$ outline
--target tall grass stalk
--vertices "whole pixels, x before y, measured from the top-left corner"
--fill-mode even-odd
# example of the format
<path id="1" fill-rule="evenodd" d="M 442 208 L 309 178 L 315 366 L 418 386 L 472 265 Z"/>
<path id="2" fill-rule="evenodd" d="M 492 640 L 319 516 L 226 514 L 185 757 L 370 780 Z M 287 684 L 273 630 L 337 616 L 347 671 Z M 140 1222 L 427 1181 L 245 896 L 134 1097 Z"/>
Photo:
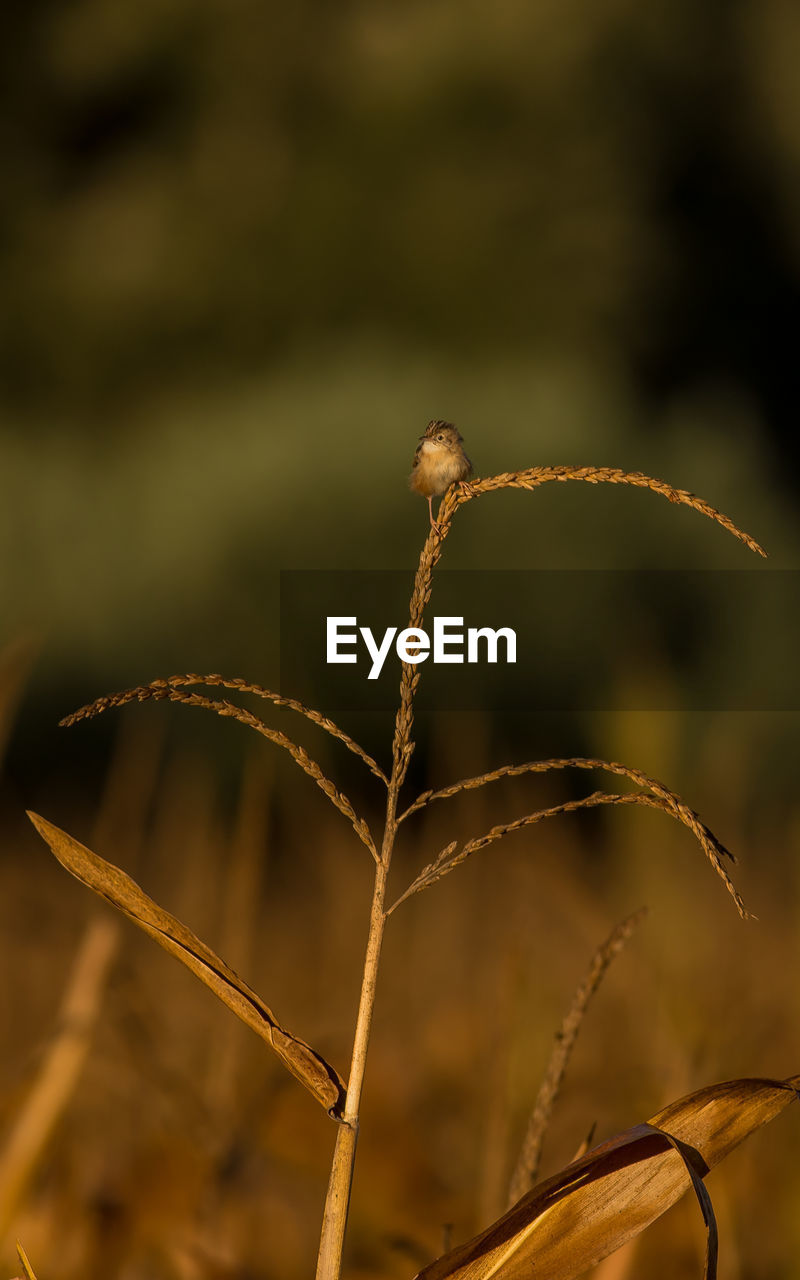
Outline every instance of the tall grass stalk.
<path id="1" fill-rule="evenodd" d="M 376 867 L 368 936 L 344 1118 L 335 1145 L 321 1234 L 316 1280 L 337 1280 L 341 1273 L 342 1252 L 354 1169 L 361 1099 L 383 938 L 388 916 L 406 897 L 438 879 L 433 866 L 427 880 L 424 872 L 389 909 L 386 905 L 386 889 L 398 826 L 398 798 L 414 748 L 412 737 L 414 699 L 422 673 L 415 664 L 403 664 L 398 708 L 395 721 L 385 823 L 379 863 Z M 467 486 L 453 486 L 444 496 L 437 519 L 438 531 L 430 531 L 421 553 L 409 606 L 408 628 L 421 628 L 432 590 L 434 572 L 458 507 L 487 492 L 508 487 L 532 489 L 548 481 L 582 480 L 591 483 L 607 482 L 648 488 L 675 503 L 688 505 L 715 520 L 760 555 L 766 554 L 760 546 L 727 518 L 695 495 L 639 473 L 625 473 L 615 469 L 544 467 L 492 477 Z M 726 852 L 704 827 L 701 841 L 732 894 L 742 915 L 748 914 L 719 861 Z M 443 794 L 453 795 L 517 770 L 510 768 L 456 785 Z M 683 803 L 662 788 L 658 788 L 676 815 Z M 432 792 L 415 803 L 401 818 L 435 797 Z M 600 761 L 576 761 L 579 767 L 607 767 Z M 646 797 L 636 794 L 630 800 L 640 804 Z M 631 778 L 633 771 L 611 766 Z M 546 762 L 552 767 L 561 767 L 562 762 Z M 652 780 L 635 777 L 648 786 Z M 453 866 L 452 853 L 444 852 Z M 511 825 L 497 835 L 506 834 Z"/>
<path id="2" fill-rule="evenodd" d="M 385 929 L 392 914 L 410 897 L 441 880 L 475 852 L 517 830 L 557 814 L 600 805 L 645 805 L 675 818 L 690 830 L 731 895 L 742 918 L 749 915 L 727 872 L 725 861 L 732 857 L 693 810 L 663 783 L 619 762 L 573 757 L 514 764 L 419 795 L 400 812 L 399 801 L 413 752 L 414 701 L 421 677 L 420 666 L 405 662 L 402 668 L 388 774 L 363 748 L 324 714 L 246 680 L 185 673 L 98 699 L 64 720 L 68 725 L 130 701 L 169 700 L 237 719 L 286 751 L 352 827 L 374 862 L 374 878 L 360 995 L 346 1086 L 319 1054 L 280 1025 L 277 1018 L 231 970 L 180 923 L 156 906 L 128 877 L 40 818 L 35 824 L 70 871 L 115 904 L 199 975 L 225 1002 L 265 1038 L 338 1123 L 323 1218 L 316 1273 L 317 1280 L 339 1280 L 356 1156 L 363 1089 Z M 398 827 L 426 805 L 487 785 L 499 778 L 567 769 L 604 771 L 633 784 L 635 790 L 593 792 L 584 798 L 534 811 L 463 843 L 451 842 L 393 899 L 389 896 L 389 878 Z M 502 488 L 533 489 L 546 482 L 609 483 L 647 489 L 709 517 L 759 555 L 765 555 L 759 544 L 701 498 L 650 477 L 609 468 L 537 467 L 451 487 L 441 502 L 437 529 L 431 529 L 422 548 L 409 605 L 409 628 L 420 628 L 432 590 L 434 573 L 458 510 L 469 502 Z M 249 693 L 301 715 L 344 744 L 386 788 L 386 809 L 381 838 L 377 841 L 355 807 L 303 748 L 235 702 L 191 691 L 198 686 L 215 686 L 239 693 Z M 586 1004 L 620 939 L 614 934 L 599 955 L 579 995 L 571 1025 L 573 1038 Z M 515 1195 L 530 1184 L 546 1120 L 533 1121 L 529 1144 L 516 1173 Z M 548 1114 L 567 1061 L 563 1054 L 546 1086 L 541 1108 Z M 435 1275 L 450 1275 L 446 1266 L 433 1265 Z"/>

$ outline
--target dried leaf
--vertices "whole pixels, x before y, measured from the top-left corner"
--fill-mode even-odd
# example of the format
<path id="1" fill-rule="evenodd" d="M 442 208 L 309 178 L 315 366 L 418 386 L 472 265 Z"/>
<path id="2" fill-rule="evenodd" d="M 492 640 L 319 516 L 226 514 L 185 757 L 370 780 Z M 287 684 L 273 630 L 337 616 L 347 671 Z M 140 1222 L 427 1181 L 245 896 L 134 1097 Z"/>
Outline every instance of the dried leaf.
<path id="1" fill-rule="evenodd" d="M 434 1261 L 415 1280 L 528 1280 L 536 1274 L 551 1280 L 573 1280 L 649 1225 L 694 1185 L 709 1228 L 708 1276 L 715 1275 L 715 1229 L 707 1195 L 700 1180 L 738 1144 L 777 1115 L 798 1095 L 800 1075 L 787 1080 L 741 1079 L 704 1088 L 666 1107 L 648 1122 L 617 1135 L 534 1188 L 506 1214 L 474 1239 Z"/>
<path id="2" fill-rule="evenodd" d="M 241 978 L 219 957 L 176 918 L 160 907 L 126 874 L 38 815 L 29 812 L 29 817 L 60 863 L 81 882 L 121 911 L 165 949 L 180 960 L 238 1016 L 271 1046 L 287 1067 L 336 1119 L 342 1114 L 345 1088 L 337 1072 L 315 1051 L 280 1025 L 274 1014 Z"/>

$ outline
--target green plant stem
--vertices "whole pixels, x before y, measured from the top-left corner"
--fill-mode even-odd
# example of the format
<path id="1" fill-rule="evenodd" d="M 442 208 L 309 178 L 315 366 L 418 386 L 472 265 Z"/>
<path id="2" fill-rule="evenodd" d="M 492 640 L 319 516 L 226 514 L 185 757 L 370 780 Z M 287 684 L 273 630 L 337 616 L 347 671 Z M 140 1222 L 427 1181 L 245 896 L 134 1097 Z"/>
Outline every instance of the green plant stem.
<path id="1" fill-rule="evenodd" d="M 399 785 L 394 776 L 389 786 L 386 822 L 381 856 L 376 868 L 367 944 L 344 1115 L 338 1130 L 332 1162 L 322 1226 L 315 1280 L 339 1280 L 352 1184 L 358 1134 L 361 1097 L 376 993 L 379 962 L 387 916 L 385 909 L 386 887 L 396 831 L 396 813 Z"/>

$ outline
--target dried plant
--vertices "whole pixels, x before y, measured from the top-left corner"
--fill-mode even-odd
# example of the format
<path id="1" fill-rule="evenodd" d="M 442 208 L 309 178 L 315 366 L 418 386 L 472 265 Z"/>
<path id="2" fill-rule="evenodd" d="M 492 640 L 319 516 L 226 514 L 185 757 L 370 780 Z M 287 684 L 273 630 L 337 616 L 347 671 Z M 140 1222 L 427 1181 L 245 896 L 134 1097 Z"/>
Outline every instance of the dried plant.
<path id="1" fill-rule="evenodd" d="M 61 1006 L 56 1032 L 24 1102 L 19 1109 L 0 1155 L 0 1240 L 4 1236 L 31 1182 L 43 1150 L 72 1095 L 90 1047 L 109 973 L 119 941 L 118 921 L 99 915 L 90 921 L 78 950 Z"/>
<path id="2" fill-rule="evenodd" d="M 517 1162 L 510 1182 L 508 1200 L 510 1208 L 534 1186 L 538 1173 L 543 1142 L 573 1048 L 589 1004 L 611 963 L 623 948 L 647 912 L 647 908 L 640 908 L 615 927 L 594 954 L 589 969 L 577 989 L 571 1005 L 556 1034 L 550 1058 L 539 1088 Z"/>
<path id="3" fill-rule="evenodd" d="M 245 680 L 195 674 L 176 675 L 101 698 L 63 720 L 69 725 L 132 701 L 169 700 L 235 718 L 285 750 L 349 822 L 374 863 L 374 882 L 360 997 L 347 1082 L 314 1049 L 282 1026 L 274 1013 L 230 967 L 176 919 L 153 902 L 129 877 L 39 816 L 30 816 L 55 855 L 71 873 L 113 904 L 186 965 L 271 1046 L 286 1065 L 338 1123 L 318 1255 L 317 1280 L 336 1280 L 340 1276 L 359 1125 L 360 1107 L 384 932 L 390 916 L 410 897 L 437 883 L 473 854 L 512 832 L 559 814 L 602 805 L 648 806 L 686 825 L 732 896 L 743 919 L 749 915 L 723 864 L 732 857 L 688 804 L 662 783 L 627 765 L 599 759 L 560 758 L 507 766 L 420 795 L 400 812 L 400 794 L 413 752 L 414 699 L 422 675 L 418 665 L 404 663 L 388 773 L 332 720 L 300 703 Z M 536 1107 L 513 1183 L 514 1208 L 479 1237 L 439 1259 L 419 1275 L 428 1279 L 529 1276 L 532 1267 L 551 1278 L 576 1276 L 651 1222 L 691 1186 L 699 1199 L 709 1231 L 707 1274 L 714 1275 L 716 1240 L 713 1212 L 701 1178 L 742 1138 L 778 1113 L 796 1094 L 797 1077 L 789 1081 L 739 1081 L 701 1091 L 578 1159 L 566 1171 L 529 1190 L 537 1168 L 541 1142 L 577 1031 L 591 995 L 639 917 L 619 925 L 599 951 L 563 1025 Z M 583 798 L 541 808 L 458 845 L 451 841 L 392 901 L 387 883 L 399 826 L 425 806 L 485 786 L 497 779 L 568 768 L 604 771 L 626 780 L 634 789 L 618 792 L 594 791 Z M 507 488 L 533 489 L 548 481 L 622 484 L 646 489 L 707 516 L 763 557 L 757 542 L 699 497 L 644 475 L 607 468 L 539 467 L 452 486 L 441 502 L 437 526 L 429 533 L 420 556 L 409 607 L 409 628 L 420 628 L 431 595 L 434 571 L 459 508 L 491 491 Z M 301 746 L 236 703 L 188 690 L 212 686 L 253 695 L 303 716 L 344 744 L 386 788 L 386 809 L 382 835 L 376 840 L 352 803 Z"/>
<path id="4" fill-rule="evenodd" d="M 22 1269 L 25 1280 L 37 1280 L 29 1261 L 21 1244 L 17 1243 L 17 1250 L 18 1256 Z"/>

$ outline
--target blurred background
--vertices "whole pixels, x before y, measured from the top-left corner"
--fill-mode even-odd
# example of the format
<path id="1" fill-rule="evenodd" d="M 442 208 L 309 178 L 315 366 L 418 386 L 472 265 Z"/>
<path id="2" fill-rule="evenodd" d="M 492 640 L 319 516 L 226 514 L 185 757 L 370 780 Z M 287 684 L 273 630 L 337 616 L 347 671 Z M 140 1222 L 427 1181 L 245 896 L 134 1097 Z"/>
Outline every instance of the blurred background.
<path id="1" fill-rule="evenodd" d="M 414 570 L 428 514 L 405 484 L 417 438 L 433 416 L 457 422 L 479 476 L 539 464 L 595 464 L 645 471 L 703 495 L 769 549 L 767 566 L 700 515 L 639 491 L 579 485 L 492 494 L 459 512 L 443 561 L 447 568 L 783 570 L 789 619 L 800 540 L 794 466 L 800 273 L 800 13 L 785 0 L 652 4 L 600 0 L 262 5 L 82 0 L 11 8 L 2 49 L 0 403 L 0 853 L 3 970 L 0 1153 L 47 1054 L 68 973 L 96 904 L 54 864 L 23 816 L 30 806 L 126 867 L 242 971 L 289 1025 L 346 1069 L 370 886 L 364 852 L 315 787 L 240 726 L 181 707 L 133 707 L 65 731 L 57 719 L 96 695 L 178 671 L 220 671 L 277 686 L 280 570 Z M 732 692 L 710 709 L 677 679 L 644 602 L 602 713 L 426 712 L 423 679 L 411 791 L 518 759 L 581 753 L 625 760 L 674 786 L 741 858 L 736 881 L 761 923 L 743 926 L 686 833 L 652 812 L 563 819 L 487 852 L 398 915 L 387 953 L 353 1211 L 351 1275 L 408 1276 L 440 1249 L 444 1223 L 463 1239 L 502 1205 L 502 1187 L 554 1029 L 592 952 L 617 920 L 646 901 L 652 911 L 610 976 L 587 1026 L 552 1139 L 548 1172 L 569 1159 L 594 1119 L 601 1138 L 715 1078 L 797 1071 L 798 807 L 796 710 L 736 706 L 737 673 L 760 663 L 756 617 L 703 617 Z M 96 1041 L 50 1143 L 8 1206 L 1 1266 L 10 1277 L 19 1236 L 41 1277 L 257 1277 L 311 1274 L 332 1138 L 330 1124 L 213 1000 L 126 925 L 103 992 Z M 798 1275 L 796 1116 L 790 1114 L 714 1175 L 727 1279 Z M 398 890 L 448 840 L 599 786 L 561 777 L 500 786 L 420 819 L 398 854 Z M 700 1236 L 692 1206 L 636 1258 L 654 1277 L 696 1270 Z M 348 756 L 301 724 L 296 735 L 378 827 L 381 795 Z M 357 713 L 343 724 L 386 764 L 392 716 Z M 293 733 L 283 711 L 267 719 Z"/>

